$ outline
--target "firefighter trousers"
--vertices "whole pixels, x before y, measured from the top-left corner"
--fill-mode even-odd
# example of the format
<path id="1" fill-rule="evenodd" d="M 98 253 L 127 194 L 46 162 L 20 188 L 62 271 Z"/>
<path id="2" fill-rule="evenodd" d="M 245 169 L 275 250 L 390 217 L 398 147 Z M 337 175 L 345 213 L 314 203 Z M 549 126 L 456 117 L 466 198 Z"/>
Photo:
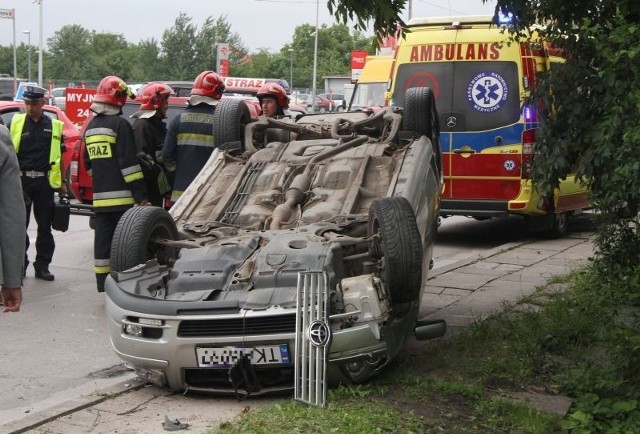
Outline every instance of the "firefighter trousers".
<path id="1" fill-rule="evenodd" d="M 99 212 L 95 214 L 94 227 L 94 256 L 95 262 L 94 267 L 98 292 L 104 292 L 105 281 L 111 270 L 110 265 L 111 243 L 118 222 L 124 213 L 124 211 L 116 212 Z"/>

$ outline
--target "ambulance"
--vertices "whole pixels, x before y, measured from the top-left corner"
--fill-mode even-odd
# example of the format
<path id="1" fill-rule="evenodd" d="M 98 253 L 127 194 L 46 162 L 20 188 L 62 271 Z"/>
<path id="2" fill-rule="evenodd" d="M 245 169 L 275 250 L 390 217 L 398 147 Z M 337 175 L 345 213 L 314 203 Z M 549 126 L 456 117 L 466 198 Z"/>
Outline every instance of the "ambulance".
<path id="1" fill-rule="evenodd" d="M 374 109 L 388 105 L 386 98 L 386 93 L 389 83 L 393 61 L 393 55 L 368 55 L 365 64 L 359 77 L 355 85 L 349 106 L 349 110 L 359 110 Z"/>
<path id="2" fill-rule="evenodd" d="M 442 217 L 458 215 L 482 219 L 518 214 L 529 221 L 531 229 L 556 237 L 562 236 L 567 232 L 568 215 L 590 208 L 589 191 L 572 176 L 562 180 L 552 197 L 542 197 L 532 185 L 531 174 L 539 116 L 530 98 L 536 82 L 536 73 L 548 69 L 561 58 L 549 55 L 546 44 L 532 31 L 525 40 L 511 41 L 505 24 L 497 23 L 489 16 L 466 16 L 462 17 L 415 18 L 408 21 L 408 32 L 405 39 L 399 39 L 388 94 L 392 106 L 402 107 L 405 103 L 405 93 L 408 88 L 422 86 L 431 87 L 439 114 L 445 183 L 441 207 Z"/>

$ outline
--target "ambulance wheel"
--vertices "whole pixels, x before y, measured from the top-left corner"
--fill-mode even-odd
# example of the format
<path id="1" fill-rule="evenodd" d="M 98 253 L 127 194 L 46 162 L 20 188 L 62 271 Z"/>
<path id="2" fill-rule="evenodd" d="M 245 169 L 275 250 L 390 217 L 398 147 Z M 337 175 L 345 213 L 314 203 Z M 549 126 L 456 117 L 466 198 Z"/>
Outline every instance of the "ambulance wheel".
<path id="1" fill-rule="evenodd" d="M 161 240 L 178 240 L 177 228 L 173 219 L 166 209 L 150 206 L 136 206 L 126 211 L 117 224 L 113 237 L 111 246 L 110 263 L 111 271 L 121 271 L 126 270 L 155 258 L 161 264 L 168 265 L 177 258 L 177 250 L 162 244 Z"/>
<path id="2" fill-rule="evenodd" d="M 244 152 L 244 130 L 246 125 L 252 121 L 250 112 L 248 107 L 244 101 L 237 99 L 221 100 L 216 106 L 213 117 L 213 131 L 215 143 L 218 148 L 236 154 Z"/>
<path id="3" fill-rule="evenodd" d="M 416 87 L 407 89 L 406 93 L 403 119 L 404 125 L 404 130 L 413 131 L 426 136 L 433 141 L 434 129 L 437 129 L 437 114 L 435 108 L 435 102 L 432 90 L 428 87 Z"/>
<path id="4" fill-rule="evenodd" d="M 568 227 L 568 212 L 562 212 L 560 213 L 554 213 L 553 216 L 552 225 L 550 229 L 546 231 L 545 235 L 550 238 L 561 238 L 567 235 Z"/>
<path id="5" fill-rule="evenodd" d="M 379 263 L 379 275 L 388 285 L 393 305 L 398 305 L 418 300 L 421 287 L 423 253 L 421 238 L 413 210 L 409 202 L 404 197 L 390 197 L 376 200 L 372 203 L 369 211 L 368 234 L 370 239 L 369 248 L 369 254 L 372 260 Z"/>

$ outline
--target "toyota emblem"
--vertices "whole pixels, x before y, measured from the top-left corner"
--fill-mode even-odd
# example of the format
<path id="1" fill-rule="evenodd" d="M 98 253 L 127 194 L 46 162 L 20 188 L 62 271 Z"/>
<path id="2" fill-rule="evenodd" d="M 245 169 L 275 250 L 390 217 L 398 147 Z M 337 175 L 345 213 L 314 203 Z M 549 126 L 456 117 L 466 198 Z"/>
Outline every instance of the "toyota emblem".
<path id="1" fill-rule="evenodd" d="M 314 321 L 309 325 L 308 330 L 308 338 L 312 345 L 321 348 L 326 346 L 329 342 L 331 333 L 329 328 L 327 324 L 321 321 Z"/>
<path id="2" fill-rule="evenodd" d="M 449 116 L 446 120 L 446 123 L 447 127 L 452 128 L 456 126 L 457 124 L 457 118 L 453 116 Z"/>

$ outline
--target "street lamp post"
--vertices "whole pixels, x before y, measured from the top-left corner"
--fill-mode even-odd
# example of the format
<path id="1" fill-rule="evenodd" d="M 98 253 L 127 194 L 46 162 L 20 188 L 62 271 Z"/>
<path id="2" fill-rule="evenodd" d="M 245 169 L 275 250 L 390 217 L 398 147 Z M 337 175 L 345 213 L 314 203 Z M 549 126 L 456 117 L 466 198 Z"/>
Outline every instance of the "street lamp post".
<path id="1" fill-rule="evenodd" d="M 290 80 L 289 84 L 291 92 L 293 92 L 293 52 L 294 52 L 293 48 L 289 48 L 288 50 L 290 54 Z"/>
<path id="2" fill-rule="evenodd" d="M 38 64 L 38 85 L 42 87 L 43 75 L 43 0 L 33 0 L 32 4 L 39 4 L 39 41 Z"/>
<path id="3" fill-rule="evenodd" d="M 318 37 L 319 29 L 318 25 L 319 5 L 319 0 L 316 0 L 316 15 L 315 38 L 314 52 L 313 73 L 313 78 L 311 98 L 312 102 L 312 112 L 316 112 L 316 91 L 317 69 L 318 43 Z"/>
<path id="4" fill-rule="evenodd" d="M 30 37 L 31 31 L 29 30 L 25 30 L 21 32 L 25 34 L 28 36 L 28 81 L 31 82 L 31 48 Z"/>

